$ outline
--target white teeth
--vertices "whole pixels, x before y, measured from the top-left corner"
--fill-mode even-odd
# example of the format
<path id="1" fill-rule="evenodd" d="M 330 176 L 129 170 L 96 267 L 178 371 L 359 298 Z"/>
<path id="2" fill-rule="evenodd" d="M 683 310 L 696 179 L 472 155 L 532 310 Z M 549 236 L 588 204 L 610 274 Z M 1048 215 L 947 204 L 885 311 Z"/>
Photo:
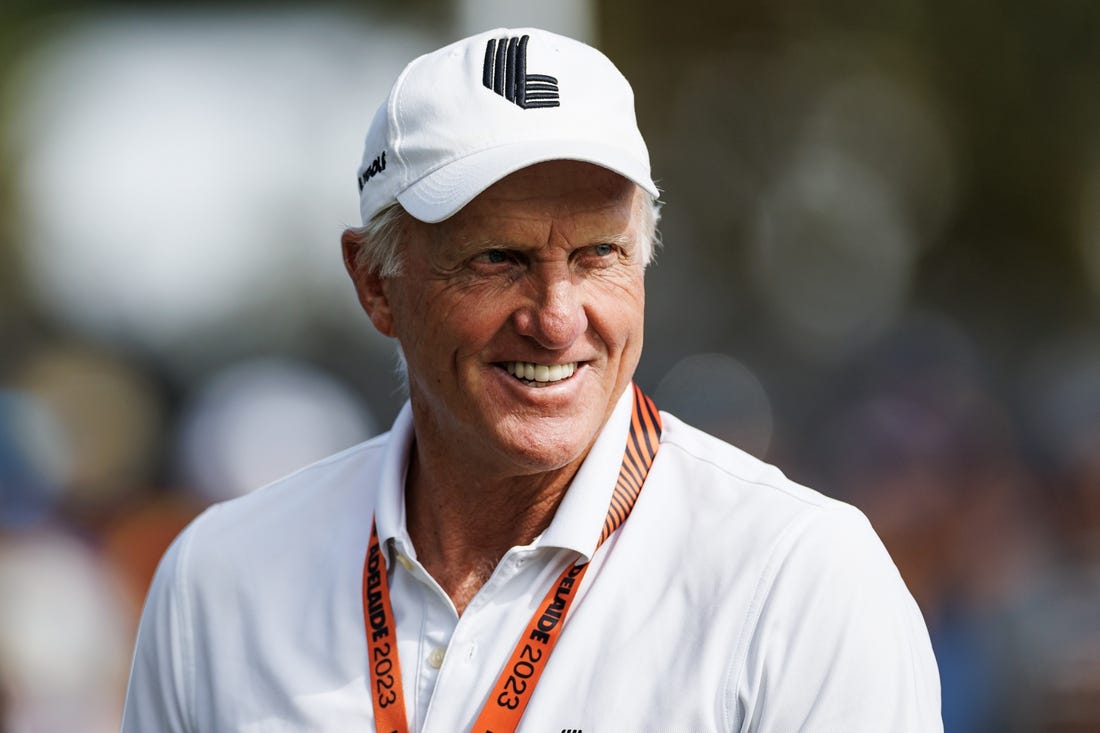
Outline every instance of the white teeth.
<path id="1" fill-rule="evenodd" d="M 549 365 L 526 362 L 506 362 L 505 367 L 509 373 L 519 378 L 540 383 L 556 382 L 570 377 L 575 373 L 577 362 Z"/>

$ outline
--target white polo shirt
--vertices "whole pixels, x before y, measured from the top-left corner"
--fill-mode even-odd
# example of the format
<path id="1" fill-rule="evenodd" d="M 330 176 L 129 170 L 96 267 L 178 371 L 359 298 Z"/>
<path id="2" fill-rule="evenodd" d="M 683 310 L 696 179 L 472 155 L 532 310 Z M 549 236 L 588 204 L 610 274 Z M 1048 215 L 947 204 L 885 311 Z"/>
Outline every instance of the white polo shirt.
<path id="1" fill-rule="evenodd" d="M 518 730 L 528 733 L 648 731 L 817 731 L 889 733 L 941 731 L 939 677 L 922 617 L 886 552 L 861 512 L 787 480 L 779 471 L 663 412 L 664 430 L 658 455 L 632 515 L 596 554 Z M 386 553 L 410 730 L 441 733 L 469 730 L 535 607 L 566 565 L 593 552 L 623 454 L 631 407 L 631 390 L 627 390 L 571 486 L 549 528 L 530 545 L 511 549 L 460 618 L 444 592 L 418 562 L 406 529 L 402 489 L 413 432 L 407 404 L 389 433 L 320 462 L 244 497 L 211 508 L 187 527 L 162 559 L 141 622 L 122 726 L 124 733 L 167 731 L 240 732 L 373 731 L 360 582 L 373 514 Z"/>

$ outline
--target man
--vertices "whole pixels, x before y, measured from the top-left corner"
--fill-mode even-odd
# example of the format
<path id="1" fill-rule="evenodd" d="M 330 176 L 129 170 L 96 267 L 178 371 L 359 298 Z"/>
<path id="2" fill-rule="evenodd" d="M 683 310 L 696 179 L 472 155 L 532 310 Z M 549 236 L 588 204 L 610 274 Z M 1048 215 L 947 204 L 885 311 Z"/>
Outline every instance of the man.
<path id="1" fill-rule="evenodd" d="M 213 507 L 184 532 L 163 559 L 143 616 L 127 701 L 124 731 L 720 731 L 939 731 L 939 681 L 922 618 L 881 544 L 859 511 L 790 482 L 780 472 L 658 410 L 631 382 L 643 346 L 644 270 L 655 244 L 656 194 L 627 81 L 599 51 L 545 31 L 500 29 L 459 42 L 409 64 L 372 121 L 359 174 L 363 228 L 344 232 L 344 259 L 364 309 L 379 332 L 397 339 L 407 365 L 409 401 L 389 432 L 233 502 Z"/>

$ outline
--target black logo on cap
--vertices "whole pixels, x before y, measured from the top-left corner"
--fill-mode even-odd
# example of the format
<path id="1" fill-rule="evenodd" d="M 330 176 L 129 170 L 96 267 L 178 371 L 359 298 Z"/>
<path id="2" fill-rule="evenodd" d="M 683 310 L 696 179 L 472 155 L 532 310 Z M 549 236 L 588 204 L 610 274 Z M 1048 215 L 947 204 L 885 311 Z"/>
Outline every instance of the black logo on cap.
<path id="1" fill-rule="evenodd" d="M 373 160 L 358 177 L 358 184 L 360 193 L 371 178 L 385 170 L 386 166 L 386 154 L 383 149 L 382 153 Z"/>
<path id="2" fill-rule="evenodd" d="M 528 34 L 518 38 L 491 39 L 487 42 L 483 70 L 483 85 L 523 109 L 560 107 L 558 83 L 556 77 L 540 74 L 528 74 L 526 69 Z"/>

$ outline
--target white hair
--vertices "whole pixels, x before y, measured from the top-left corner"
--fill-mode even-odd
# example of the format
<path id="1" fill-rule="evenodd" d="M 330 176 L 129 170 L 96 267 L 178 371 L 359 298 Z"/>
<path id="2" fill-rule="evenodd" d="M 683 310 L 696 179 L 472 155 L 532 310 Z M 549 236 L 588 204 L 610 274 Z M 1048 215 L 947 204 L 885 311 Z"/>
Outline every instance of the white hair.
<path id="1" fill-rule="evenodd" d="M 348 228 L 347 232 L 358 245 L 357 266 L 385 278 L 398 276 L 402 270 L 402 253 L 401 244 L 406 225 L 412 218 L 396 201 L 381 209 L 365 226 Z M 643 265 L 649 266 L 661 244 L 658 226 L 662 202 L 644 192 L 640 208 L 642 217 L 640 246 Z"/>

